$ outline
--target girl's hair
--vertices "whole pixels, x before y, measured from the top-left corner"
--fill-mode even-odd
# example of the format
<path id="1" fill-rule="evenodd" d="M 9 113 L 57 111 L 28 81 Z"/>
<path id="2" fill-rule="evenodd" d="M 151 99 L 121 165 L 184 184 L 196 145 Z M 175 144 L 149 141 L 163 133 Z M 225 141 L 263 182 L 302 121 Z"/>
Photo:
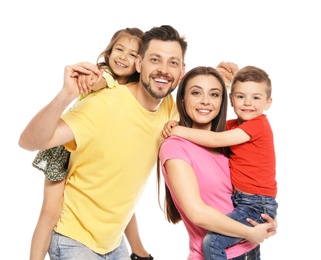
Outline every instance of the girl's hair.
<path id="1" fill-rule="evenodd" d="M 129 35 L 138 39 L 140 44 L 141 44 L 141 40 L 143 35 L 143 31 L 137 28 L 133 27 L 134 28 L 127 28 L 119 30 L 115 32 L 110 41 L 110 42 L 103 52 L 98 56 L 97 61 L 97 66 L 100 68 L 108 68 L 114 78 L 118 78 L 117 77 L 110 68 L 109 62 L 109 58 L 113 48 L 115 44 L 119 39 L 121 37 L 125 35 Z M 130 76 L 127 83 L 132 82 L 138 82 L 139 80 L 139 74 L 137 71 L 131 76 Z M 104 61 L 99 61 L 102 57 Z"/>
<path id="2" fill-rule="evenodd" d="M 220 111 L 216 117 L 212 121 L 211 131 L 217 132 L 221 132 L 226 129 L 226 125 L 227 107 L 228 103 L 227 90 L 224 81 L 217 70 L 211 67 L 200 66 L 192 69 L 188 72 L 185 75 L 182 79 L 177 90 L 176 103 L 179 115 L 179 125 L 191 128 L 193 123 L 192 119 L 187 114 L 183 99 L 184 99 L 186 87 L 188 82 L 193 78 L 200 75 L 211 75 L 218 79 L 222 87 L 222 101 Z M 164 201 L 165 215 L 166 219 L 174 224 L 178 223 L 182 219 L 173 201 L 169 189 L 165 183 L 165 197 Z M 157 173 L 158 195 L 158 201 L 161 208 L 162 209 L 160 202 L 160 185 L 161 167 L 159 158 L 158 157 L 157 166 Z M 227 156 L 228 156 L 228 148 L 218 148 L 217 150 Z"/>

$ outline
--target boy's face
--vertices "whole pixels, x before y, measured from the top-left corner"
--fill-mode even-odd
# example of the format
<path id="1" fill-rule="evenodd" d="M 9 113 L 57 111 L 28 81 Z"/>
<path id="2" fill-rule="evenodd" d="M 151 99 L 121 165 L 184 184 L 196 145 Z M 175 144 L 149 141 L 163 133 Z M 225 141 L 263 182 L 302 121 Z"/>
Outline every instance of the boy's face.
<path id="1" fill-rule="evenodd" d="M 266 83 L 259 83 L 251 81 L 245 82 L 239 82 L 239 81 L 235 83 L 233 93 L 230 94 L 230 100 L 236 114 L 241 121 L 247 121 L 259 116 L 263 114 L 264 110 L 268 110 L 272 102 L 272 98 L 267 98 L 266 87 Z"/>
<path id="2" fill-rule="evenodd" d="M 181 47 L 178 42 L 157 40 L 153 40 L 149 43 L 149 47 L 146 51 L 143 59 L 139 56 L 137 60 L 136 67 L 137 71 L 141 73 L 140 80 L 145 88 L 153 98 L 158 99 L 162 99 L 174 90 L 177 86 L 180 80 L 183 76 L 185 72 L 185 65 L 183 60 L 182 51 Z"/>

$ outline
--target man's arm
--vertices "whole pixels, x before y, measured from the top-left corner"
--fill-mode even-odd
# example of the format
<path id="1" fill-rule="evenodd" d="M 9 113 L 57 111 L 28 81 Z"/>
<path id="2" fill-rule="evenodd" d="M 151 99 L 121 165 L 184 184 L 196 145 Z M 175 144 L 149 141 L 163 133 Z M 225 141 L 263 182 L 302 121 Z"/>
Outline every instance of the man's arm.
<path id="1" fill-rule="evenodd" d="M 33 151 L 34 150 L 42 150 L 66 143 L 74 139 L 73 134 L 71 130 L 60 117 L 67 107 L 75 98 L 79 96 L 79 89 L 77 81 L 77 75 L 80 73 L 88 74 L 92 73 L 100 73 L 96 65 L 88 63 L 82 63 L 71 66 L 66 66 L 64 73 L 64 82 L 63 87 L 53 100 L 36 114 L 29 123 L 21 134 L 18 145 L 25 149 Z"/>

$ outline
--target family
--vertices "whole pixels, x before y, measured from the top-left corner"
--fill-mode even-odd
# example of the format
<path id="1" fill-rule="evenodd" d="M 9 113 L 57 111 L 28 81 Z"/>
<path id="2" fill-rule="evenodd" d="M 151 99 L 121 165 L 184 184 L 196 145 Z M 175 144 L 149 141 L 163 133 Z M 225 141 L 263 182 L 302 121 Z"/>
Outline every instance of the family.
<path id="1" fill-rule="evenodd" d="M 144 247 L 140 238 L 135 214 L 135 210 L 152 170 L 157 163 L 159 184 L 164 179 L 166 192 L 164 208 L 166 219 L 173 223 L 183 221 L 189 235 L 189 253 L 185 258 L 194 260 L 209 259 L 260 259 L 260 243 L 276 234 L 277 225 L 276 216 L 277 205 L 276 201 L 275 160 L 272 130 L 263 111 L 268 109 L 271 103 L 271 82 L 266 72 L 259 68 L 250 66 L 240 69 L 234 63 L 222 62 L 216 68 L 200 66 L 185 72 L 186 40 L 172 26 L 163 25 L 144 32 L 137 28 L 127 28 L 117 31 L 106 48 L 98 57 L 96 65 L 86 62 L 65 67 L 63 86 L 56 96 L 32 118 L 21 134 L 19 144 L 24 150 L 39 151 L 40 156 L 53 149 L 61 149 L 68 154 L 68 167 L 64 176 L 56 179 L 45 176 L 43 206 L 31 241 L 30 260 L 44 259 L 47 252 L 52 260 L 107 259 L 112 260 L 155 259 Z M 228 98 L 229 97 L 238 119 L 226 121 Z M 176 103 L 171 94 L 178 85 Z M 131 254 L 126 245 L 125 236 L 130 246 Z M 231 94 L 227 93 L 231 84 Z"/>

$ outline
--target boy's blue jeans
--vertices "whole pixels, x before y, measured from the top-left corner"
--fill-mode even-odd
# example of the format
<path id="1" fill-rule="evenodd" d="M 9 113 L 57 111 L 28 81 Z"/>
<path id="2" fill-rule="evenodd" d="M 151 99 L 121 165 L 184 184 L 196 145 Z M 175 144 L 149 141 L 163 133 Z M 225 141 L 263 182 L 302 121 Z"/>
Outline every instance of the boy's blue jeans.
<path id="1" fill-rule="evenodd" d="M 122 240 L 120 246 L 113 251 L 103 255 L 97 253 L 93 251 L 89 248 L 75 240 L 74 240 L 53 231 L 50 246 L 48 252 L 51 260 L 130 260 L 129 252 L 128 251 L 124 238 Z"/>
<path id="2" fill-rule="evenodd" d="M 260 245 L 258 245 L 258 246 L 242 255 L 234 258 L 228 259 L 231 260 L 260 260 Z"/>
<path id="3" fill-rule="evenodd" d="M 261 213 L 267 214 L 274 219 L 276 217 L 278 205 L 274 197 L 265 196 L 257 195 L 249 195 L 236 191 L 232 196 L 232 200 L 234 204 L 235 208 L 233 212 L 226 214 L 230 217 L 237 221 L 247 225 L 252 226 L 246 221 L 247 217 L 259 223 L 264 223 L 264 221 L 261 217 Z M 204 237 L 202 246 L 205 260 L 227 260 L 225 249 L 240 242 L 244 238 L 239 238 L 226 236 L 222 235 L 212 232 L 208 232 L 206 236 Z"/>

